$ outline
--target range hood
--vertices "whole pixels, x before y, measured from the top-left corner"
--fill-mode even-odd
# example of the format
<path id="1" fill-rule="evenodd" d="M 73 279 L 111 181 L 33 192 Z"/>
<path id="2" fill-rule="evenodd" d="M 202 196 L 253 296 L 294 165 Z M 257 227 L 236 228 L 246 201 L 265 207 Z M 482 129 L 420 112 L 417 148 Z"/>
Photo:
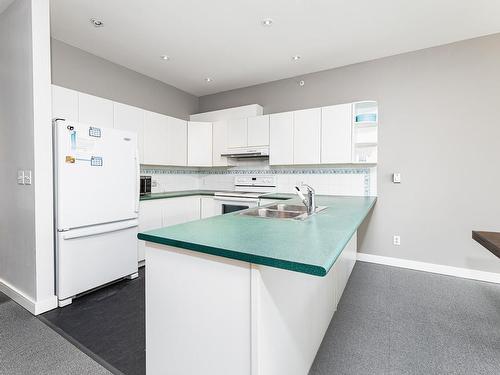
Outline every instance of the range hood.
<path id="1" fill-rule="evenodd" d="M 269 147 L 265 146 L 266 147 L 258 147 L 236 148 L 232 148 L 228 149 L 227 153 L 220 154 L 222 157 L 233 158 L 269 158 Z"/>

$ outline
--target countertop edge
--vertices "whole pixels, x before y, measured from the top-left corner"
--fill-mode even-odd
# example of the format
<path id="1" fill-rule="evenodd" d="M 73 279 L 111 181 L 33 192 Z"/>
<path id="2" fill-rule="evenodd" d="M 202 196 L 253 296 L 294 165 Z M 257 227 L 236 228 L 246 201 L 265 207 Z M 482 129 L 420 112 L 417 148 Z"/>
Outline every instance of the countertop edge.
<path id="1" fill-rule="evenodd" d="M 488 234 L 492 234 L 497 232 L 472 231 L 472 238 L 485 248 L 491 252 L 493 254 L 499 258 L 500 258 L 500 247 L 489 239 L 487 238 Z"/>
<path id="2" fill-rule="evenodd" d="M 373 200 L 370 206 L 367 208 L 366 213 L 364 216 L 361 220 L 357 222 L 354 229 L 349 235 L 343 246 L 342 250 L 336 254 L 336 255 L 326 271 L 325 276 L 329 272 L 336 262 L 337 260 L 340 256 L 343 250 L 347 245 L 353 236 L 357 231 L 375 205 L 375 204 L 377 200 L 377 196 L 372 196 Z M 356 253 L 357 251 L 359 249 L 356 249 Z"/>
<path id="3" fill-rule="evenodd" d="M 138 233 L 138 239 L 158 244 L 181 248 L 211 255 L 219 256 L 230 259 L 238 260 L 251 263 L 292 271 L 323 277 L 327 275 L 328 271 L 323 266 L 312 265 L 275 258 L 266 257 L 257 255 L 243 253 L 235 251 L 217 248 L 199 244 L 181 241 L 173 240 L 161 237 Z"/>

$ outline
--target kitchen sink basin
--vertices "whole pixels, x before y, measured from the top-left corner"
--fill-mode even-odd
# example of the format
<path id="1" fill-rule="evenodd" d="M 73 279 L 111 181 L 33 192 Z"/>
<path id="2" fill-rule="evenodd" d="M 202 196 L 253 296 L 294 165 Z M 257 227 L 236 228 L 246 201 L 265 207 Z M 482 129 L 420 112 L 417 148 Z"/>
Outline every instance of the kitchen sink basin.
<path id="1" fill-rule="evenodd" d="M 242 215 L 260 217 L 269 218 L 292 219 L 296 218 L 299 216 L 303 215 L 303 212 L 276 210 L 265 208 L 257 208 L 252 210 L 248 210 L 240 213 Z"/>
<path id="2" fill-rule="evenodd" d="M 323 206 L 321 207 L 317 207 L 315 212 L 312 214 L 308 214 L 305 206 L 298 205 L 276 204 L 266 207 L 260 207 L 243 211 L 239 213 L 239 215 L 265 218 L 288 219 L 298 220 L 302 220 L 306 219 L 314 214 L 328 208 Z"/>
<path id="3" fill-rule="evenodd" d="M 299 205 L 281 204 L 275 204 L 270 206 L 264 207 L 269 210 L 286 211 L 302 212 L 306 212 L 307 208 L 303 205 Z"/>

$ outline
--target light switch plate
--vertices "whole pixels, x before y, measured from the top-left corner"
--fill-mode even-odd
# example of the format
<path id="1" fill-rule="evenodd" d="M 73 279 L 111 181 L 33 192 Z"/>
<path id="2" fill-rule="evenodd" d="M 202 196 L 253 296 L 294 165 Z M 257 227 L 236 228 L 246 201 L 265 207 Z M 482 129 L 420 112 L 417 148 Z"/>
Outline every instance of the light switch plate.
<path id="1" fill-rule="evenodd" d="M 399 172 L 395 172 L 392 177 L 393 183 L 401 183 L 401 174 Z"/>
<path id="2" fill-rule="evenodd" d="M 24 185 L 31 185 L 32 183 L 32 171 L 30 170 L 25 170 L 24 173 Z"/>
<path id="3" fill-rule="evenodd" d="M 18 170 L 17 173 L 17 184 L 20 185 L 24 185 L 24 171 L 22 170 Z"/>

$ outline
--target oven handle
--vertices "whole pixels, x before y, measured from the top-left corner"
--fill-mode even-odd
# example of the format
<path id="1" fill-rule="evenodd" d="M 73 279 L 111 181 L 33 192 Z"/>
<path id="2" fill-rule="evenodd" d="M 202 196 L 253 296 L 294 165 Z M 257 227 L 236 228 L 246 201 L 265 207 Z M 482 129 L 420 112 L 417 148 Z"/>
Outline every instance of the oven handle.
<path id="1" fill-rule="evenodd" d="M 214 200 L 222 201 L 235 202 L 253 202 L 257 203 L 259 202 L 259 198 L 248 198 L 238 197 L 218 196 L 214 196 Z"/>

